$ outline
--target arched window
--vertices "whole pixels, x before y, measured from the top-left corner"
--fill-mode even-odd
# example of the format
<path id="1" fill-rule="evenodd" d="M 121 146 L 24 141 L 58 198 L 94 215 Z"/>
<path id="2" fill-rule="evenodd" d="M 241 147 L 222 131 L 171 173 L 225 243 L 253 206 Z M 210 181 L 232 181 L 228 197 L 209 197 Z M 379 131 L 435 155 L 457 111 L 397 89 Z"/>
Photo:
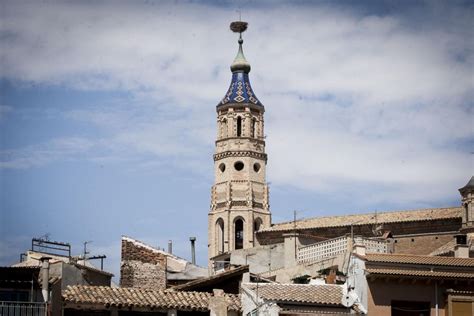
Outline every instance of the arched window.
<path id="1" fill-rule="evenodd" d="M 222 219 L 220 218 L 219 218 L 216 223 L 216 241 L 217 241 L 216 245 L 217 247 L 217 251 L 219 254 L 224 252 L 224 223 Z"/>
<path id="2" fill-rule="evenodd" d="M 234 241 L 235 249 L 242 249 L 243 247 L 244 237 L 243 224 L 243 220 L 241 219 L 237 219 L 234 223 L 234 232 L 235 236 L 234 237 Z"/>
<path id="3" fill-rule="evenodd" d="M 237 137 L 241 137 L 242 131 L 242 120 L 240 116 L 238 116 L 237 119 Z"/>
<path id="4" fill-rule="evenodd" d="M 227 136 L 227 120 L 225 118 L 222 120 L 221 129 L 221 136 L 222 138 L 226 138 Z"/>
<path id="5" fill-rule="evenodd" d="M 254 224 L 254 232 L 255 232 L 259 231 L 262 225 L 262 220 L 260 218 L 256 218 L 258 219 L 255 219 Z"/>
<path id="6" fill-rule="evenodd" d="M 255 138 L 257 133 L 256 131 L 257 129 L 257 122 L 255 118 L 253 118 L 252 121 L 252 130 L 251 137 Z"/>

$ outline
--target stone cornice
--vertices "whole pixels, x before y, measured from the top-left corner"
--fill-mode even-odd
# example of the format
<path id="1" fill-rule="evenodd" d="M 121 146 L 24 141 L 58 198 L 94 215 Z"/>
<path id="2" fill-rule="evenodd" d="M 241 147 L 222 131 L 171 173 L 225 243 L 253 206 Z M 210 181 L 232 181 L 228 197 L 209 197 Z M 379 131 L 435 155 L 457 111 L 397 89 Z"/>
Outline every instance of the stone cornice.
<path id="1" fill-rule="evenodd" d="M 247 140 L 251 143 L 257 143 L 263 145 L 265 145 L 265 141 L 261 139 L 249 137 L 226 137 L 228 138 L 223 138 L 215 141 L 215 145 L 217 145 L 222 142 L 233 140 Z"/>
<path id="2" fill-rule="evenodd" d="M 250 103 L 236 103 L 232 102 L 234 103 L 228 103 L 224 105 L 219 104 L 219 105 L 216 106 L 216 111 L 218 112 L 221 110 L 226 110 L 230 108 L 247 108 L 256 110 L 260 112 L 264 113 L 265 110 L 263 105 L 257 105 Z"/>

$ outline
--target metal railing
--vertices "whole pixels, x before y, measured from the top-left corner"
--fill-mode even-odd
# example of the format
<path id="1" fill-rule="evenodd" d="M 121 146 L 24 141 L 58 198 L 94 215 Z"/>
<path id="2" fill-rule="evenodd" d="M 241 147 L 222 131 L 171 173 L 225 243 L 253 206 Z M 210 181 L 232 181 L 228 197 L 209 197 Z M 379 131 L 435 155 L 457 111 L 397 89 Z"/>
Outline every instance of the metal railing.
<path id="1" fill-rule="evenodd" d="M 47 316 L 47 304 L 42 302 L 14 302 L 0 301 L 0 316 Z"/>

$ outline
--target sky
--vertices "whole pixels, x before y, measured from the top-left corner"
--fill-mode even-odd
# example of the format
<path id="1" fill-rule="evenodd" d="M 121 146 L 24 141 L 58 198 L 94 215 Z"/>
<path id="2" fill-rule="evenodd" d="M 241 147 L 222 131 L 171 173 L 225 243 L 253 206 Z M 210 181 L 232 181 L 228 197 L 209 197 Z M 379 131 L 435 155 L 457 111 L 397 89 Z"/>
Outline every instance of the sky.
<path id="1" fill-rule="evenodd" d="M 83 241 L 93 241 L 87 246 L 92 255 L 106 254 L 105 268 L 118 276 L 121 234 L 164 249 L 172 239 L 175 254 L 190 259 L 189 236 L 197 236 L 197 263 L 207 265 L 207 217 L 213 180 L 213 155 L 216 132 L 216 106 L 225 94 L 231 78 L 230 65 L 237 52 L 237 35 L 229 31 L 229 23 L 241 17 L 250 24 L 244 35 L 244 52 L 252 67 L 250 78 L 254 92 L 265 107 L 266 150 L 268 154 L 267 177 L 273 222 L 291 220 L 296 209 L 298 218 L 461 205 L 459 190 L 473 174 L 474 131 L 473 126 L 474 5 L 472 1 L 220 1 L 2 1 L 0 12 L 0 266 L 14 263 L 30 246 L 31 238 L 48 235 L 50 240 L 72 243 L 74 255 L 82 252 Z"/>

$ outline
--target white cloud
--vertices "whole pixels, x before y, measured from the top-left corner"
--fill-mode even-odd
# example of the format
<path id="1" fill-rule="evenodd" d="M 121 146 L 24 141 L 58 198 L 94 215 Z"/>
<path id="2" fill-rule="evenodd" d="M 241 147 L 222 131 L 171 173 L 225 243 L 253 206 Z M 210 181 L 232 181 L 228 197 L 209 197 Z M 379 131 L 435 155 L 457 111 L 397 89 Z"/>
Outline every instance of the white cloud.
<path id="1" fill-rule="evenodd" d="M 454 190 L 474 169 L 470 154 L 473 137 L 472 117 L 474 46 L 471 40 L 474 26 L 469 13 L 473 9 L 433 4 L 416 14 L 364 15 L 360 12 L 326 6 L 282 6 L 253 8 L 244 14 L 251 24 L 245 35 L 245 53 L 253 67 L 251 74 L 254 90 L 266 107 L 270 178 L 275 184 L 296 186 L 311 190 L 332 192 L 343 186 L 367 184 L 389 188 L 378 199 L 435 199 L 441 193 Z M 131 92 L 138 99 L 117 109 L 101 106 L 93 110 L 70 109 L 66 118 L 90 122 L 105 132 L 101 154 L 97 154 L 97 140 L 70 138 L 68 144 L 52 142 L 9 153 L 16 159 L 2 158 L 3 167 L 29 167 L 75 155 L 79 151 L 97 160 L 147 154 L 157 157 L 189 162 L 198 159 L 196 154 L 211 145 L 214 137 L 214 106 L 224 94 L 230 79 L 229 65 L 236 51 L 236 36 L 226 29 L 234 8 L 187 3 L 177 4 L 159 2 L 86 5 L 82 3 L 11 3 L 6 4 L 1 31 L 4 36 L 1 48 L 3 76 L 10 79 L 36 82 L 89 90 L 117 89 Z M 144 166 L 156 163 L 152 160 L 145 161 Z"/>
<path id="2" fill-rule="evenodd" d="M 17 169 L 24 169 L 39 166 L 63 159 L 77 159 L 79 155 L 91 150 L 96 144 L 85 138 L 71 137 L 73 138 L 57 138 L 47 142 L 18 149 L 0 150 L 0 168 Z"/>

